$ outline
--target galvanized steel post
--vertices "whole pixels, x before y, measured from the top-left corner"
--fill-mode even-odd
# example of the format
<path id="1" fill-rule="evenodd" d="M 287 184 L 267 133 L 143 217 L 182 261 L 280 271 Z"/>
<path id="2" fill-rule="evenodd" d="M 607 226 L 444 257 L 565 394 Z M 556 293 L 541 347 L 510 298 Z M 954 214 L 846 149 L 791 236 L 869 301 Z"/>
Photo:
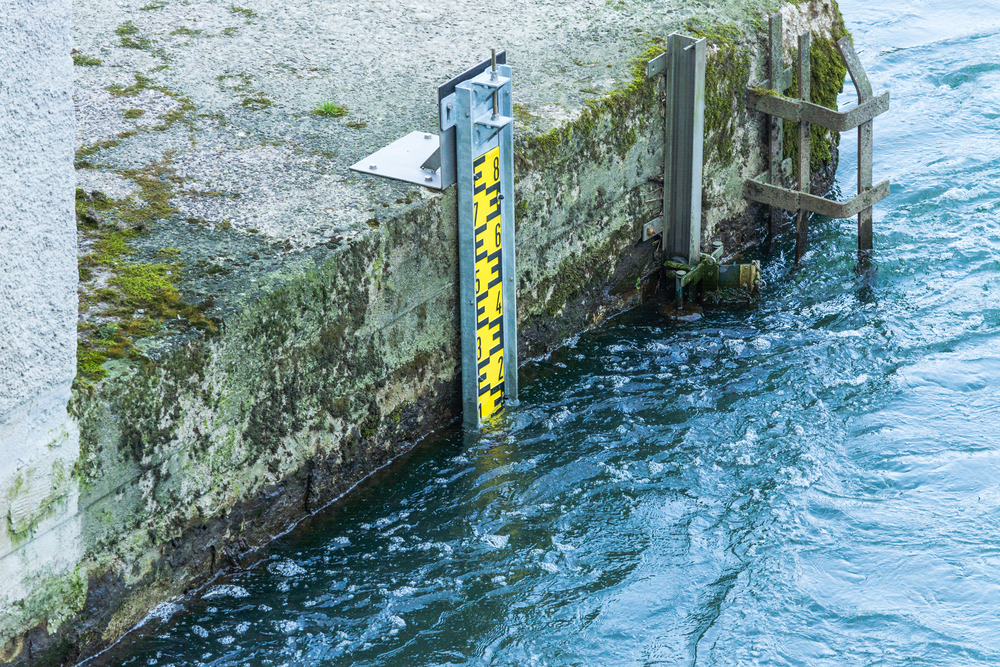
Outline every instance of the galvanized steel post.
<path id="1" fill-rule="evenodd" d="M 664 169 L 663 174 L 663 205 L 661 217 L 644 226 L 644 239 L 658 233 L 662 235 L 664 249 L 669 257 L 679 256 L 690 264 L 698 263 L 701 247 L 701 212 L 705 96 L 706 38 L 698 39 L 674 33 L 669 36 L 666 52 L 650 61 L 647 66 L 647 77 L 665 75 Z"/>
<path id="2" fill-rule="evenodd" d="M 873 188 L 873 118 L 858 125 L 858 192 L 860 196 Z M 873 89 L 855 51 L 850 37 L 843 37 L 836 44 L 846 64 L 857 93 L 859 107 L 873 97 Z M 873 248 L 872 209 L 870 204 L 858 213 L 858 254 L 869 255 Z"/>
<path id="3" fill-rule="evenodd" d="M 797 180 L 800 191 L 806 194 L 810 194 L 811 176 L 810 124 L 805 118 L 799 121 L 798 134 L 798 141 L 799 147 Z M 798 93 L 800 100 L 811 103 L 811 33 L 806 33 L 799 36 L 798 41 L 798 55 L 799 77 Z M 796 228 L 797 235 L 796 242 L 796 264 L 800 263 L 806 249 L 808 230 L 809 212 L 803 208 L 798 213 Z"/>
<path id="4" fill-rule="evenodd" d="M 783 30 L 781 14 L 776 12 L 769 17 L 769 46 L 770 88 L 779 94 L 783 94 L 784 90 L 782 78 L 783 68 L 782 38 Z M 769 123 L 770 131 L 769 135 L 770 183 L 776 186 L 783 185 L 782 171 L 783 153 L 783 120 L 776 116 L 769 116 Z M 783 213 L 780 209 L 772 205 L 769 209 L 768 248 L 772 245 L 778 234 Z"/>

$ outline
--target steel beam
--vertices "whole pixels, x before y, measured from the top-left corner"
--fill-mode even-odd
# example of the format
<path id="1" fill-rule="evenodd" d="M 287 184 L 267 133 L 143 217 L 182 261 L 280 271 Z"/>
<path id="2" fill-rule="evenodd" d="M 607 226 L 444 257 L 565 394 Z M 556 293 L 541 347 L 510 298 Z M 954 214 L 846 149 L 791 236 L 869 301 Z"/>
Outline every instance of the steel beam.
<path id="1" fill-rule="evenodd" d="M 663 203 L 664 249 L 670 257 L 681 256 L 696 265 L 700 254 L 701 238 L 701 203 L 703 160 L 706 41 L 678 34 L 671 34 L 668 39 L 666 78 L 666 100 L 664 146 L 664 194 Z"/>
<path id="2" fill-rule="evenodd" d="M 810 195 L 811 174 L 810 123 L 804 119 L 799 121 L 798 128 L 798 168 L 797 179 L 800 192 L 806 195 Z M 799 99 L 804 103 L 811 101 L 811 33 L 806 33 L 799 36 L 798 41 L 798 60 L 799 70 L 798 89 Z M 800 263 L 807 244 L 809 213 L 807 209 L 800 207 L 796 223 L 796 264 Z"/>
<path id="3" fill-rule="evenodd" d="M 868 192 L 872 187 L 873 173 L 873 120 L 868 120 L 858 126 L 858 195 Z M 850 37 L 844 37 L 837 41 L 837 46 L 844 60 L 855 87 L 858 97 L 859 106 L 868 101 L 873 95 L 872 87 L 855 51 Z M 870 254 L 873 248 L 872 214 L 871 205 L 858 212 L 858 246 L 859 254 L 866 255 Z"/>

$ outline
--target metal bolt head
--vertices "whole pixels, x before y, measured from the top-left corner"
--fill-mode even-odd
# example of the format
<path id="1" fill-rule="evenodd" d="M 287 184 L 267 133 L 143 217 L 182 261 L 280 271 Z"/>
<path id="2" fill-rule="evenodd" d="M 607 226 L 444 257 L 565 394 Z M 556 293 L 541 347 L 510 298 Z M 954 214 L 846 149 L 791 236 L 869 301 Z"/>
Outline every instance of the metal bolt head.
<path id="1" fill-rule="evenodd" d="M 674 275 L 678 278 L 682 278 L 686 276 L 687 272 L 683 270 L 676 270 Z"/>
<path id="2" fill-rule="evenodd" d="M 715 240 L 712 242 L 713 248 L 720 248 L 724 245 L 723 244 L 720 240 Z"/>
<path id="3" fill-rule="evenodd" d="M 377 165 L 373 164 L 372 164 L 368 166 L 370 170 L 377 170 Z"/>
<path id="4" fill-rule="evenodd" d="M 655 230 L 653 227 L 649 226 L 646 229 L 646 235 L 649 236 L 654 236 L 655 234 Z"/>
<path id="5" fill-rule="evenodd" d="M 424 180 L 427 182 L 429 182 L 433 181 L 433 176 L 429 175 L 427 175 Z"/>
<path id="6" fill-rule="evenodd" d="M 425 140 L 429 140 L 431 139 L 433 135 L 431 134 L 425 134 L 424 137 Z"/>

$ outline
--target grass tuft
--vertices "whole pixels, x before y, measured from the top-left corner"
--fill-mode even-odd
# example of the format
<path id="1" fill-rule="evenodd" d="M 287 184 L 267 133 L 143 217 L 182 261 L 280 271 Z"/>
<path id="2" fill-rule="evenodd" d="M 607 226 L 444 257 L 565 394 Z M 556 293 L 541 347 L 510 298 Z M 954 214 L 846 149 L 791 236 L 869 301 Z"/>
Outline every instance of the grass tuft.
<path id="1" fill-rule="evenodd" d="M 331 101 L 325 101 L 319 105 L 319 107 L 313 111 L 314 114 L 325 117 L 334 118 L 339 118 L 348 114 L 349 110 L 345 107 L 338 105 Z"/>

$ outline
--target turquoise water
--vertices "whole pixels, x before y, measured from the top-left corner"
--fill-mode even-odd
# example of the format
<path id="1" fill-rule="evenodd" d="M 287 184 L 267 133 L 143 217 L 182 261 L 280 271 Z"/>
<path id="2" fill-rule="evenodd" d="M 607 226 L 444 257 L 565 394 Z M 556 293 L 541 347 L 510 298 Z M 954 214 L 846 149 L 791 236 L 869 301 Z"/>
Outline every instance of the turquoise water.
<path id="1" fill-rule="evenodd" d="M 768 287 L 761 306 L 749 312 L 711 312 L 694 324 L 669 327 L 648 310 L 629 313 L 522 369 L 523 401 L 503 429 L 467 443 L 457 430 L 437 434 L 350 499 L 272 547 L 265 561 L 194 598 L 161 606 L 140 640 L 126 641 L 101 658 L 109 664 L 142 665 L 805 665 L 1000 665 L 1000 4 L 840 1 L 875 89 L 892 88 L 892 111 L 876 122 L 875 179 L 891 178 L 894 192 L 875 212 L 877 275 L 868 281 L 856 277 L 854 221 L 814 220 L 803 270 L 792 272 L 790 237 L 764 265 Z M 852 133 L 842 141 L 841 189 L 854 191 L 856 148 Z"/>

